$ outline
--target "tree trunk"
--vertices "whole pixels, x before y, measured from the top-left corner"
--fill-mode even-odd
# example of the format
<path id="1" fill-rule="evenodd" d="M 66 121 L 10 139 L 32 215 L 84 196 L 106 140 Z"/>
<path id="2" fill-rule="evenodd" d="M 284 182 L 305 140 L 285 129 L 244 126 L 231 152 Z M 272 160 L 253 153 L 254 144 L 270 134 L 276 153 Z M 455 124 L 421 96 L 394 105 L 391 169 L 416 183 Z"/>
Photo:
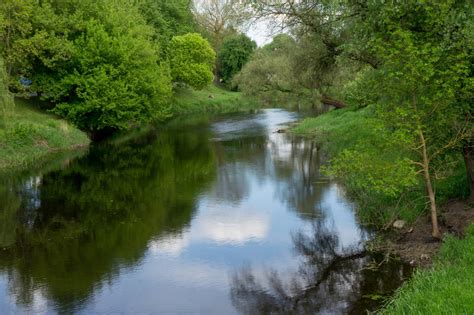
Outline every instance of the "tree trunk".
<path id="1" fill-rule="evenodd" d="M 426 190 L 429 200 L 430 208 L 431 212 L 432 232 L 432 236 L 437 239 L 441 239 L 441 235 L 439 229 L 437 213 L 437 209 L 435 195 L 432 185 L 430 172 L 429 167 L 429 161 L 427 153 L 426 142 L 423 131 L 419 130 L 419 136 L 421 144 L 422 162 L 423 171 Z"/>
<path id="2" fill-rule="evenodd" d="M 338 100 L 336 100 L 326 95 L 322 95 L 321 100 L 322 104 L 327 105 L 333 106 L 338 109 L 346 107 L 346 104 Z"/>
<path id="3" fill-rule="evenodd" d="M 469 204 L 474 202 L 474 144 L 472 140 L 472 138 L 463 148 L 463 155 L 466 167 L 467 173 L 467 179 L 468 181 L 470 194 L 469 195 L 468 200 Z"/>

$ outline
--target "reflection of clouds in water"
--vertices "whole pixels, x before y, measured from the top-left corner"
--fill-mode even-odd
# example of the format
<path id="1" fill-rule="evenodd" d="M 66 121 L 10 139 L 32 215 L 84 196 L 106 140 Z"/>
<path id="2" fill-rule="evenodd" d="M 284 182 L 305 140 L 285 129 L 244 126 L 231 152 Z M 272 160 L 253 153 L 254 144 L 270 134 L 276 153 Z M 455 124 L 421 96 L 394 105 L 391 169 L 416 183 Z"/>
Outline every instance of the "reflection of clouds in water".
<path id="1" fill-rule="evenodd" d="M 148 247 L 150 252 L 158 254 L 164 254 L 170 256 L 179 256 L 184 249 L 189 245 L 190 241 L 189 234 L 185 233 L 186 234 L 172 235 L 167 235 L 155 240 L 150 241 Z"/>
<path id="2" fill-rule="evenodd" d="M 265 214 L 250 208 L 241 208 L 219 203 L 219 201 L 211 200 L 203 200 L 201 206 L 201 208 L 204 213 L 198 216 L 193 223 L 192 229 L 188 232 L 180 234 L 170 234 L 151 241 L 148 246 L 151 253 L 163 254 L 171 256 L 179 256 L 192 243 L 197 243 L 212 242 L 218 245 L 229 245 L 240 246 L 252 241 L 257 242 L 265 239 L 270 227 L 270 218 Z"/>
<path id="3" fill-rule="evenodd" d="M 268 232 L 270 224 L 270 218 L 264 213 L 250 207 L 233 206 L 228 204 L 219 202 L 219 200 L 203 199 L 200 206 L 204 215 L 198 217 L 194 223 L 194 228 L 192 232 L 197 239 L 210 240 L 219 244 L 224 244 L 241 245 L 247 242 L 263 240 L 266 236 Z"/>
<path id="4" fill-rule="evenodd" d="M 221 218 L 217 220 L 214 218 L 210 220 L 203 220 L 198 226 L 201 235 L 206 239 L 211 240 L 219 244 L 224 244 L 241 245 L 251 241 L 256 241 L 264 239 L 268 230 L 269 226 L 268 220 L 256 217 L 250 218 L 243 218 L 239 220 L 239 215 L 234 218 Z"/>

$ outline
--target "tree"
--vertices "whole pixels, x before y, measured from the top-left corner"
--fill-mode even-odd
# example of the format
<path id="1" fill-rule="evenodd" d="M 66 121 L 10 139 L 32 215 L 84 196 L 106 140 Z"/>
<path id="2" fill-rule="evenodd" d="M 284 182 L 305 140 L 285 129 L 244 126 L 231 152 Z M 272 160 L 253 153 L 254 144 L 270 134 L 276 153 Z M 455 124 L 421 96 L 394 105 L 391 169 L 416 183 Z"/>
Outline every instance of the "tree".
<path id="1" fill-rule="evenodd" d="M 31 19 L 33 15 L 34 6 L 30 1 L 14 0 L 5 0 L 0 3 L 0 14 L 2 17 L 0 20 L 0 36 L 2 44 L 0 50 L 4 56 L 4 60 L 7 73 L 10 77 L 17 68 L 25 68 L 25 61 L 27 58 L 27 53 L 23 48 L 22 50 L 18 44 L 22 39 L 30 35 L 32 31 L 32 23 Z"/>
<path id="2" fill-rule="evenodd" d="M 296 44 L 295 40 L 287 35 L 283 34 L 275 37 L 271 43 L 261 48 L 257 49 L 251 59 L 235 77 L 233 81 L 244 93 L 251 96 L 258 97 L 266 101 L 270 101 L 280 96 L 295 92 L 298 87 L 296 84 L 292 71 L 292 52 Z"/>
<path id="3" fill-rule="evenodd" d="M 237 35 L 225 38 L 221 48 L 218 54 L 219 75 L 225 83 L 230 82 L 234 75 L 239 72 L 248 61 L 256 48 L 256 43 L 244 34 Z"/>
<path id="4" fill-rule="evenodd" d="M 392 133 L 391 140 L 401 144 L 412 152 L 408 157 L 424 185 L 432 222 L 432 236 L 439 239 L 438 213 L 434 179 L 444 175 L 453 158 L 453 152 L 459 152 L 463 141 L 469 138 L 472 131 L 472 117 L 468 116 L 472 109 L 472 104 L 462 101 L 458 94 L 472 93 L 473 82 L 469 77 L 473 52 L 463 45 L 467 40 L 463 34 L 464 25 L 468 19 L 461 13 L 468 9 L 468 5 L 461 2 L 431 3 L 413 3 L 399 4 L 368 4 L 366 9 L 368 13 L 364 23 L 373 37 L 368 43 L 380 63 L 372 72 L 375 78 L 371 82 L 371 97 L 374 97 L 378 115 L 384 123 L 384 128 Z"/>
<path id="5" fill-rule="evenodd" d="M 201 32 L 207 37 L 215 51 L 219 51 L 224 38 L 228 35 L 232 34 L 244 24 L 248 17 L 244 8 L 242 1 L 234 0 L 194 0 L 193 5 L 193 13 L 197 24 Z"/>
<path id="6" fill-rule="evenodd" d="M 125 129 L 138 123 L 164 118 L 168 116 L 168 100 L 171 94 L 171 81 L 167 62 L 161 59 L 160 49 L 153 40 L 155 30 L 148 25 L 135 4 L 127 0 L 111 1 L 73 0 L 67 1 L 46 0 L 34 3 L 34 14 L 11 14 L 12 17 L 24 16 L 30 28 L 14 29 L 10 36 L 11 49 L 3 51 L 7 61 L 11 64 L 13 82 L 17 82 L 23 77 L 32 80 L 30 91 L 39 93 L 42 98 L 55 103 L 55 112 L 68 119 L 84 130 L 96 132 L 106 129 Z M 9 0 L 13 5 L 9 8 L 17 13 L 23 2 L 19 0 Z"/>
<path id="7" fill-rule="evenodd" d="M 172 37 L 169 49 L 171 70 L 171 74 L 174 82 L 186 84 L 196 89 L 201 89 L 203 88 L 212 82 L 213 74 L 212 70 L 214 65 L 215 57 L 215 53 L 208 41 L 206 40 L 200 35 L 196 33 L 190 33 L 185 35 Z"/>
<path id="8" fill-rule="evenodd" d="M 8 79 L 7 74 L 4 67 L 3 59 L 0 55 L 0 119 L 4 118 L 9 112 L 12 108 L 13 104 L 10 93 L 9 94 L 8 87 L 8 83 L 7 85 Z"/>
<path id="9" fill-rule="evenodd" d="M 154 28 L 155 32 L 154 36 L 162 48 L 167 47 L 172 37 L 178 35 L 182 35 L 193 31 L 195 27 L 193 16 L 191 11 L 192 1 L 190 0 L 176 0 L 172 1 L 162 0 L 141 0 L 138 4 L 140 12 L 145 18 L 148 24 Z M 167 51 L 163 49 L 163 54 Z"/>

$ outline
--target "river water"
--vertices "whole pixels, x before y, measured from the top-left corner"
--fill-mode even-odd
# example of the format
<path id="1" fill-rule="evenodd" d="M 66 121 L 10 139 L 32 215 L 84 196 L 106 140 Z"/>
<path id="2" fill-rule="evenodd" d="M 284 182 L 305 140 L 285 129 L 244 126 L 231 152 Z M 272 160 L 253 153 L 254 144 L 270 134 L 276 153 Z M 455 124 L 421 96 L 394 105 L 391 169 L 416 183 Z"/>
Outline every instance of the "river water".
<path id="1" fill-rule="evenodd" d="M 275 131 L 300 118 L 298 114 L 278 109 L 269 109 L 256 113 L 197 119 L 191 122 L 176 121 L 158 129 L 112 140 L 93 146 L 80 157 L 59 159 L 54 166 L 0 178 L 0 313 L 145 314 L 360 314 L 379 307 L 385 296 L 393 292 L 410 273 L 410 268 L 396 261 L 381 264 L 382 257 L 364 254 L 363 244 L 372 234 L 358 224 L 354 212 L 354 205 L 348 200 L 340 186 L 321 175 L 320 168 L 325 159 L 311 141 Z"/>

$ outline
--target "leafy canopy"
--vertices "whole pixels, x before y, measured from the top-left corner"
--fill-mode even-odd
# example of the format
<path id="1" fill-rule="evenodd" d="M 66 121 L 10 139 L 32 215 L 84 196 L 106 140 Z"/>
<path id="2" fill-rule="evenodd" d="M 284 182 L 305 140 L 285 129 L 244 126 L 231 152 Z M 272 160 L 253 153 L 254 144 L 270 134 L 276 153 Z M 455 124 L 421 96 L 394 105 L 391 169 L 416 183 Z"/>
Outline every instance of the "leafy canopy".
<path id="1" fill-rule="evenodd" d="M 234 75 L 237 74 L 248 61 L 256 48 L 256 43 L 244 34 L 239 34 L 225 38 L 218 54 L 219 75 L 223 81 L 227 83 L 230 82 Z"/>
<path id="2" fill-rule="evenodd" d="M 213 76 L 213 72 L 212 72 L 216 55 L 209 42 L 200 35 L 196 33 L 189 33 L 189 34 L 173 37 L 170 43 L 169 50 L 171 70 L 172 78 L 174 82 L 179 83 L 186 84 L 198 90 L 203 88 L 212 82 Z"/>

